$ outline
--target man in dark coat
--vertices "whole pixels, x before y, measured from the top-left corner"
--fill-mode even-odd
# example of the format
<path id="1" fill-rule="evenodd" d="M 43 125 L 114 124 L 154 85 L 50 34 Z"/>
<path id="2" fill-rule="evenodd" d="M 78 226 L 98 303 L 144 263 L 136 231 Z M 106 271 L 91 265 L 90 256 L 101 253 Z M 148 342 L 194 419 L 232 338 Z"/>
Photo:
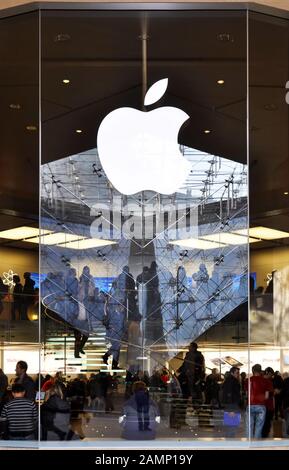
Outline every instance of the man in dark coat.
<path id="1" fill-rule="evenodd" d="M 188 385 L 192 398 L 201 398 L 201 382 L 204 378 L 205 374 L 205 360 L 203 355 L 198 349 L 197 343 L 193 342 L 189 345 L 189 350 L 186 355 L 183 363 L 179 370 L 179 372 L 187 377 Z"/>
<path id="2" fill-rule="evenodd" d="M 34 402 L 36 394 L 35 384 L 33 380 L 27 373 L 28 366 L 26 362 L 24 361 L 19 361 L 16 365 L 16 370 L 15 368 L 16 376 L 17 376 L 14 382 L 16 384 L 20 384 L 24 387 L 25 391 L 25 398 Z"/>
<path id="3" fill-rule="evenodd" d="M 241 388 L 239 378 L 239 368 L 235 367 L 231 367 L 230 372 L 223 383 L 222 392 L 222 403 L 225 409 L 232 411 L 238 410 L 240 409 L 241 395 Z"/>
<path id="4" fill-rule="evenodd" d="M 223 384 L 222 391 L 222 403 L 224 410 L 224 436 L 228 438 L 234 438 L 239 425 L 240 417 L 241 390 L 239 375 L 240 370 L 236 367 L 232 367 L 227 375 Z"/>

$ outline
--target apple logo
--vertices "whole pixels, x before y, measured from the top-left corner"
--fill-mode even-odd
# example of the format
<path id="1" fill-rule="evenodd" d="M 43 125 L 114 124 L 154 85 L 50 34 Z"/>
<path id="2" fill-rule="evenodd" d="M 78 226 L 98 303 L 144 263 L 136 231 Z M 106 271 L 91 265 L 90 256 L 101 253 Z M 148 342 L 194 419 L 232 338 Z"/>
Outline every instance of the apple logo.
<path id="1" fill-rule="evenodd" d="M 101 164 L 112 185 L 122 194 L 131 195 L 144 190 L 149 190 L 168 195 L 177 191 L 184 183 L 190 169 L 190 164 L 180 153 L 178 142 L 178 135 L 180 127 L 189 117 L 185 112 L 180 109 L 172 107 L 161 107 L 148 112 L 143 112 L 133 108 L 123 107 L 110 112 L 103 120 L 99 127 L 97 137 L 97 148 Z M 146 94 L 144 104 L 146 106 L 153 104 L 161 98 L 167 89 L 168 79 L 162 79 L 152 85 Z"/>

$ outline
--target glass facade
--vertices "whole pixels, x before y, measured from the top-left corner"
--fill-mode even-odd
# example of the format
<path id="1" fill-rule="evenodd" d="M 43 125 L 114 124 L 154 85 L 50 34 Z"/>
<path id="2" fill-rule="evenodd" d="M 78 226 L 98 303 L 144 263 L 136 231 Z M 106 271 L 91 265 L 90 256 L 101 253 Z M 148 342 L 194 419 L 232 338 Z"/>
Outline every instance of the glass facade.
<path id="1" fill-rule="evenodd" d="M 99 441 L 135 442 L 139 440 L 205 442 L 211 439 L 248 445 L 253 439 L 286 437 L 287 357 L 287 247 L 289 235 L 286 231 L 288 200 L 288 106 L 285 99 L 287 75 L 287 20 L 245 10 L 200 11 L 196 10 L 69 10 L 44 10 L 1 19 L 0 32 L 9 48 L 0 49 L 2 74 L 0 91 L 3 110 L 4 138 L 0 146 L 3 159 L 1 226 L 1 332 L 1 441 L 7 446 L 25 438 L 30 445 L 46 446 L 50 441 L 79 440 L 84 447 Z M 9 407 L 19 405 L 22 391 L 30 401 L 30 425 L 10 422 Z M 255 399 L 254 386 L 258 387 L 263 399 Z M 15 366 L 18 386 L 14 383 Z"/>

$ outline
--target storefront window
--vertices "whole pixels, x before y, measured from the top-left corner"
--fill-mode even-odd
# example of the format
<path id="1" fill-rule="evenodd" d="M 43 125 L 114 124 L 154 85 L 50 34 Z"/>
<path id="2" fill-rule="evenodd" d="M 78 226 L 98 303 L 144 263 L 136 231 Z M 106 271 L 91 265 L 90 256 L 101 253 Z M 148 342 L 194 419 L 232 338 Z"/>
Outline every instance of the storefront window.
<path id="1" fill-rule="evenodd" d="M 248 375 L 247 287 L 248 283 L 246 105 L 246 16 L 244 12 L 81 12 L 44 12 L 42 16 L 42 183 L 41 226 L 45 231 L 41 244 L 42 300 L 45 311 L 43 334 L 42 374 L 64 374 L 68 399 L 73 410 L 71 421 L 73 430 L 83 437 L 93 439 L 123 438 L 129 440 L 175 438 L 184 439 L 246 437 L 245 406 L 242 394 L 232 404 L 220 393 L 231 368 L 235 366 Z"/>
<path id="2" fill-rule="evenodd" d="M 38 109 L 39 95 L 39 57 L 38 32 L 39 16 L 38 11 L 0 19 L 0 70 L 1 138 L 0 144 L 1 170 L 0 247 L 0 443 L 6 444 L 7 437 L 12 446 L 20 439 L 27 440 L 35 447 L 39 436 L 38 429 L 38 404 L 35 400 L 38 386 L 40 345 L 39 344 L 39 267 L 38 244 L 29 243 L 31 238 L 39 233 L 39 117 Z M 23 406 L 27 407 L 28 413 L 23 420 L 18 421 Z M 21 398 L 25 394 L 25 400 L 15 401 L 13 397 Z"/>
<path id="3" fill-rule="evenodd" d="M 173 10 L 109 9 L 68 9 L 49 9 L 0 18 L 0 40 L 1 166 L 0 253 L 0 444 L 19 446 L 22 439 L 30 446 L 62 445 L 62 441 L 79 441 L 77 447 L 112 440 L 129 444 L 141 440 L 161 442 L 188 441 L 191 445 L 212 440 L 219 445 L 249 445 L 252 440 L 288 438 L 288 385 L 289 349 L 287 303 L 288 263 L 288 88 L 288 20 L 271 14 L 242 10 Z M 12 424 L 8 409 L 20 398 L 30 412 L 29 423 Z M 254 396 L 254 382 L 262 396 Z"/>

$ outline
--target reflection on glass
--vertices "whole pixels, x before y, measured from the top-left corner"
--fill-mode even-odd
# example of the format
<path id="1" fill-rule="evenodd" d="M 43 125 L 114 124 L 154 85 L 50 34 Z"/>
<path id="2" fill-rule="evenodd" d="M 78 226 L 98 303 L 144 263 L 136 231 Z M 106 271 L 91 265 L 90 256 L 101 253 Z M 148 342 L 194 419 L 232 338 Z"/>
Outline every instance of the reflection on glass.
<path id="1" fill-rule="evenodd" d="M 56 371 L 63 373 L 66 381 L 66 399 L 71 403 L 71 424 L 79 436 L 94 438 L 154 439 L 161 437 L 233 437 L 245 436 L 245 405 L 238 409 L 223 406 L 221 393 L 226 377 L 229 385 L 234 380 L 232 367 L 238 364 L 247 372 L 247 288 L 248 268 L 247 243 L 260 241 L 247 235 L 247 198 L 246 126 L 229 112 L 212 113 L 209 109 L 236 100 L 240 102 L 241 113 L 246 112 L 246 22 L 243 14 L 208 15 L 152 12 L 148 14 L 104 12 L 81 17 L 54 12 L 43 17 L 43 90 L 43 130 L 41 228 L 47 232 L 41 237 L 41 292 L 45 349 L 42 355 L 42 372 L 54 375 Z M 71 56 L 71 71 L 64 74 L 67 112 L 52 104 L 59 102 L 59 90 L 50 79 L 64 59 L 57 43 L 50 43 L 49 32 L 56 20 L 74 29 L 74 36 L 81 38 L 81 54 L 78 58 L 68 40 L 65 47 Z M 239 76 L 229 96 L 220 96 L 215 67 L 220 56 L 227 72 L 230 68 L 227 54 L 235 58 Z M 211 46 L 206 39 L 200 51 L 197 38 L 204 28 L 226 30 L 226 25 L 237 29 L 238 41 L 227 44 L 227 52 L 217 38 Z M 232 424 L 227 426 L 224 411 L 237 414 Z M 166 45 L 160 40 L 160 34 L 169 38 Z M 90 33 L 84 38 L 81 32 L 83 26 Z M 149 36 L 140 38 L 142 26 Z M 108 34 L 117 21 L 115 35 Z M 72 64 L 77 63 L 78 81 Z M 59 53 L 62 58 L 59 62 L 53 60 Z M 71 93 L 74 82 L 78 93 Z M 228 432 L 227 427 L 235 428 L 235 432 Z M 29 242 L 40 242 L 36 237 Z"/>

